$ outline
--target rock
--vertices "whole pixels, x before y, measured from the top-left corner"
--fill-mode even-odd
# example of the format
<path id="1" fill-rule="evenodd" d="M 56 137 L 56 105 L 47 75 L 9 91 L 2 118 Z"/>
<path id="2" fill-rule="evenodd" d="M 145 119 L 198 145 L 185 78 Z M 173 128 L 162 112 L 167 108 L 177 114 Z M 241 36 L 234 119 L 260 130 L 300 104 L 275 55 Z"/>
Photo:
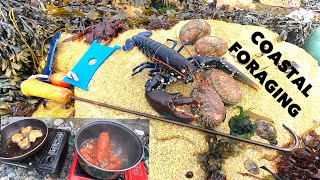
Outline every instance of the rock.
<path id="1" fill-rule="evenodd" d="M 74 123 L 71 121 L 70 120 L 69 125 L 72 129 L 74 127 Z"/>
<path id="2" fill-rule="evenodd" d="M 10 172 L 12 173 L 8 174 L 9 179 L 10 178 L 14 178 L 16 175 L 16 173 L 14 172 Z"/>
<path id="3" fill-rule="evenodd" d="M 300 7 L 301 5 L 301 0 L 260 0 L 261 3 L 264 4 L 272 6 L 277 6 L 286 7 L 293 8 Z"/>
<path id="4" fill-rule="evenodd" d="M 53 123 L 53 125 L 57 127 L 63 124 L 64 122 L 64 120 L 62 119 L 55 119 Z"/>
<path id="5" fill-rule="evenodd" d="M 224 103 L 229 104 L 236 104 L 240 102 L 242 98 L 242 92 L 237 83 L 235 79 L 230 75 L 218 69 L 213 69 L 212 68 L 206 77 L 207 82 L 214 88 L 221 98 Z"/>
<path id="6" fill-rule="evenodd" d="M 6 169 L 6 165 L 5 164 L 1 164 L 0 167 L 0 172 L 2 172 Z"/>
<path id="7" fill-rule="evenodd" d="M 68 175 L 65 173 L 67 172 L 63 171 L 61 172 L 59 177 L 64 178 Z"/>
<path id="8" fill-rule="evenodd" d="M 143 136 L 145 134 L 144 131 L 138 130 L 136 129 L 134 130 L 138 135 Z"/>
<path id="9" fill-rule="evenodd" d="M 13 167 L 10 167 L 5 170 L 5 174 L 9 175 L 9 174 L 13 172 L 14 168 L 13 170 Z"/>
<path id="10" fill-rule="evenodd" d="M 29 171 L 26 173 L 30 176 L 36 175 L 35 174 L 35 172 L 33 171 Z"/>

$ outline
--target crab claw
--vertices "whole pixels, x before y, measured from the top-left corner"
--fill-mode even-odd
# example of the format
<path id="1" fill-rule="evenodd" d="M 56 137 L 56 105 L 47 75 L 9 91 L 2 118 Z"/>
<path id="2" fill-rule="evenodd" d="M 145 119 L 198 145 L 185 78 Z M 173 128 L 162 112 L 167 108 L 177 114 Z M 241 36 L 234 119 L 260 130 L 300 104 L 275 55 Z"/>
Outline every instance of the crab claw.
<path id="1" fill-rule="evenodd" d="M 188 106 L 192 106 L 193 108 L 198 107 L 200 106 L 200 102 L 190 97 L 182 97 L 179 93 L 171 94 L 168 93 L 163 90 L 154 90 L 152 91 L 146 91 L 145 96 L 150 106 L 156 111 L 160 114 L 168 117 L 173 119 L 174 120 L 185 123 L 190 123 L 195 120 L 197 119 L 197 115 L 192 114 L 178 108 L 186 105 Z"/>

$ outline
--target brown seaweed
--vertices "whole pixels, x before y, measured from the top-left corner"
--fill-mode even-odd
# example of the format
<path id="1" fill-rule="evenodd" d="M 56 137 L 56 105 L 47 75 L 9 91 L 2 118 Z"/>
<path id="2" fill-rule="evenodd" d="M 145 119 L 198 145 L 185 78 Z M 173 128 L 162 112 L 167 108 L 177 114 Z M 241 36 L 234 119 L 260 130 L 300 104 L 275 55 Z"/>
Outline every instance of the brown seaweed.
<path id="1" fill-rule="evenodd" d="M 94 40 L 98 40 L 99 43 L 104 43 L 107 45 L 111 42 L 112 38 L 117 37 L 119 33 L 121 33 L 129 29 L 128 28 L 124 23 L 123 23 L 119 20 L 104 19 L 101 23 L 90 26 L 86 28 L 79 33 L 71 37 L 64 40 L 63 42 L 81 40 L 85 38 L 84 42 L 91 44 Z"/>
<path id="2" fill-rule="evenodd" d="M 199 160 L 203 165 L 203 169 L 207 172 L 208 176 L 208 179 L 212 180 L 215 179 L 220 179 L 222 180 L 226 178 L 221 169 L 222 167 L 223 162 L 228 158 L 233 156 L 237 156 L 240 151 L 240 146 L 238 141 L 232 140 L 227 138 L 223 138 L 219 139 L 215 136 L 209 136 L 209 134 L 206 138 L 209 147 L 208 152 L 204 153 L 205 154 L 200 154 L 199 159 Z"/>
<path id="3" fill-rule="evenodd" d="M 293 180 L 304 179 L 320 179 L 320 136 L 313 131 L 311 131 L 307 137 L 302 138 L 302 145 L 304 146 L 289 154 L 285 154 L 281 156 L 280 160 L 277 164 L 277 172 L 278 176 L 282 179 L 289 179 Z"/>

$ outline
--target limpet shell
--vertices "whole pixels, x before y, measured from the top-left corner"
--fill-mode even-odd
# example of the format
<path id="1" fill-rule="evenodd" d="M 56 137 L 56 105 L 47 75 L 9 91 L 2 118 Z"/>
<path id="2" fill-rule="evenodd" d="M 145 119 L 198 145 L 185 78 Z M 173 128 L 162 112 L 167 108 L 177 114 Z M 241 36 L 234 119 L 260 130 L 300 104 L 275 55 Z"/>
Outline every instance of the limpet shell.
<path id="1" fill-rule="evenodd" d="M 208 23 L 203 20 L 195 19 L 197 20 L 191 20 L 186 23 L 181 29 L 179 34 L 179 38 L 182 42 L 186 42 L 187 41 L 193 43 L 195 42 L 200 38 L 205 36 L 209 36 L 211 33 L 211 27 Z"/>
<path id="2" fill-rule="evenodd" d="M 246 160 L 244 163 L 245 168 L 251 173 L 254 174 L 259 174 L 260 171 L 259 167 L 254 161 L 250 160 Z"/>
<path id="3" fill-rule="evenodd" d="M 224 55 L 227 52 L 228 48 L 228 44 L 222 39 L 217 37 L 211 36 L 206 36 L 197 40 L 194 45 L 197 53 L 202 56 L 215 56 L 220 57 Z"/>

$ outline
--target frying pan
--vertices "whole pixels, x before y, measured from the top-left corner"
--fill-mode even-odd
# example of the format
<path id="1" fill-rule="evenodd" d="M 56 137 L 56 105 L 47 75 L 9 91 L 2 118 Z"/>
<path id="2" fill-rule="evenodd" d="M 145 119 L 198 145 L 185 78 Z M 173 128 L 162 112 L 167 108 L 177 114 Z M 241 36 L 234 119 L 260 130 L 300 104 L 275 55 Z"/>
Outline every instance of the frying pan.
<path id="1" fill-rule="evenodd" d="M 10 124 L 5 127 L 1 130 L 1 137 L 0 156 L 0 160 L 21 160 L 29 157 L 35 154 L 44 144 L 48 134 L 48 127 L 43 121 L 35 119 L 23 119 L 25 120 L 20 120 Z M 35 130 L 40 130 L 43 132 L 43 136 L 39 138 L 37 138 L 35 142 L 31 143 L 31 147 L 25 150 L 20 149 L 20 148 L 17 144 L 12 142 L 11 138 L 13 134 L 19 133 L 22 127 L 28 127 L 26 126 L 30 126 Z"/>

